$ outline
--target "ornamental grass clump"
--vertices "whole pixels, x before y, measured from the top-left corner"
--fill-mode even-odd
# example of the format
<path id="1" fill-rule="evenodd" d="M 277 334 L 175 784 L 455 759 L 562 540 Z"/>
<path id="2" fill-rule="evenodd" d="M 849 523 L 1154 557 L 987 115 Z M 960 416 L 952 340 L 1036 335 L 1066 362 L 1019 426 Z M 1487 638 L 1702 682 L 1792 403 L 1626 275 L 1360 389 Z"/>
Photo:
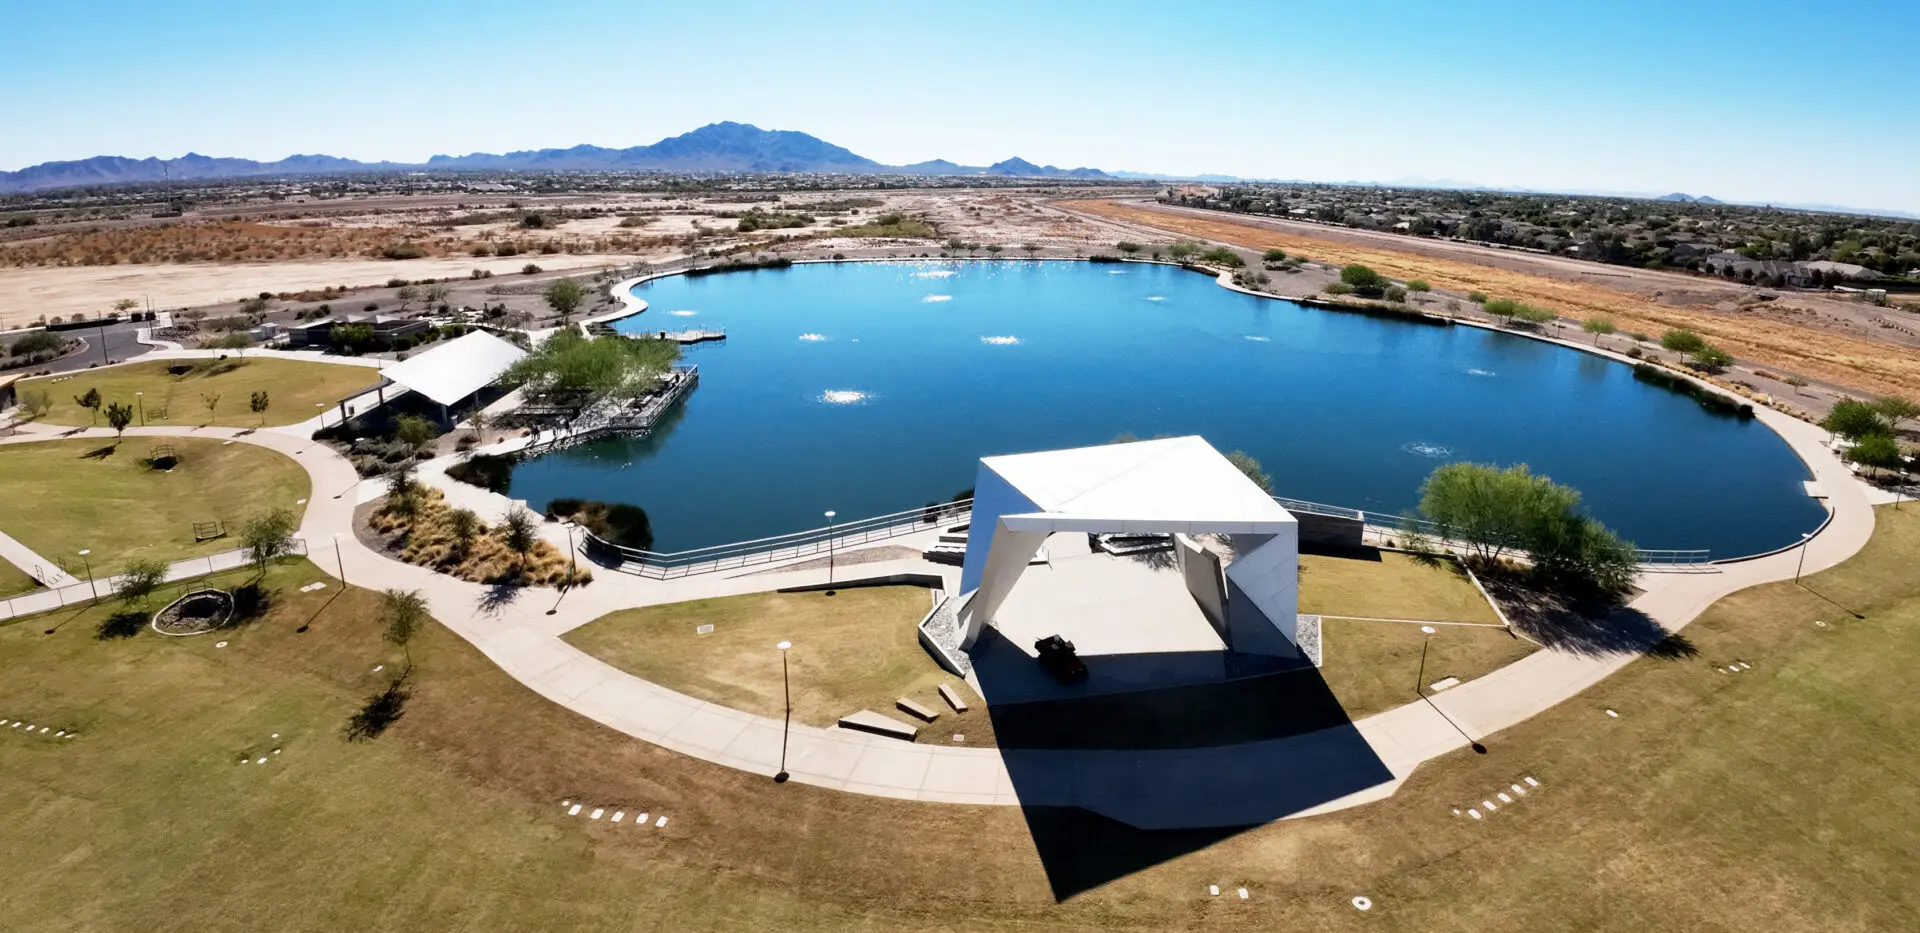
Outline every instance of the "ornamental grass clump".
<path id="1" fill-rule="evenodd" d="M 504 528 L 479 521 L 468 511 L 451 509 L 440 490 L 416 485 L 409 492 L 390 494 L 368 522 L 375 532 L 399 540 L 399 557 L 409 563 L 426 566 L 466 581 L 492 584 L 505 583 L 533 586 L 555 586 L 568 582 L 571 563 L 567 555 L 546 540 L 536 539 L 523 557 L 509 546 Z M 577 584 L 591 580 L 591 574 L 584 566 L 573 570 L 572 581 Z"/>

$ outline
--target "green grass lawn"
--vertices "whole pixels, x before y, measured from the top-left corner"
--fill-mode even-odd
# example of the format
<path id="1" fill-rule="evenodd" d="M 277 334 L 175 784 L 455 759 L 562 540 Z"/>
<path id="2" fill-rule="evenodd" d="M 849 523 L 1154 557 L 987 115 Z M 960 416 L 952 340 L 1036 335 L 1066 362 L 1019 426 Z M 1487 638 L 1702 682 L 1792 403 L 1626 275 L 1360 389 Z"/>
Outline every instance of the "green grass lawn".
<path id="1" fill-rule="evenodd" d="M 1300 612 L 1365 618 L 1500 623 L 1497 615 L 1454 560 L 1426 562 L 1404 553 L 1364 549 L 1319 553 L 1308 552 L 1301 556 Z"/>
<path id="2" fill-rule="evenodd" d="M 921 739 L 946 739 L 956 729 L 979 745 L 987 742 L 985 721 L 976 702 L 967 722 L 979 721 L 972 733 L 936 694 L 937 685 L 950 682 L 970 698 L 971 688 L 939 667 L 918 643 L 915 624 L 932 608 L 926 588 L 899 586 L 845 589 L 830 597 L 822 593 L 764 593 L 693 601 L 616 612 L 568 632 L 563 638 L 574 646 L 614 666 L 676 691 L 763 716 L 780 717 L 784 713 L 780 641 L 791 641 L 789 656 L 795 722 L 831 727 L 840 717 L 864 708 L 910 720 L 895 709 L 895 699 L 905 695 L 943 714 Z M 713 634 L 699 635 L 698 626 L 713 624 Z"/>
<path id="3" fill-rule="evenodd" d="M 86 547 L 96 577 L 115 573 L 129 559 L 146 558 L 170 561 L 235 549 L 238 526 L 277 507 L 301 514 L 305 509 L 295 501 L 310 496 L 308 475 L 291 458 L 251 444 L 194 438 L 128 438 L 117 444 L 96 439 L 41 442 L 0 447 L 0 481 L 7 493 L 0 496 L 0 528 L 43 556 L 68 563 L 77 577 L 83 570 L 77 551 Z M 154 471 L 145 462 L 154 443 L 171 443 L 179 459 L 172 471 Z M 227 523 L 230 536 L 195 543 L 192 522 L 218 519 Z"/>
<path id="4" fill-rule="evenodd" d="M 22 595 L 39 588 L 40 584 L 27 573 L 8 562 L 0 560 L 0 598 Z"/>
<path id="5" fill-rule="evenodd" d="M 0 623 L 0 713 L 82 731 L 62 744 L 0 728 L 1 918 L 11 931 L 635 930 L 1225 930 L 1506 931 L 1907 930 L 1920 928 L 1920 890 L 1910 882 L 1920 845 L 1920 708 L 1907 695 L 1920 654 L 1920 510 L 1883 510 L 1870 547 L 1841 568 L 1735 594 L 1683 632 L 1699 653 L 1686 660 L 1641 659 L 1567 703 L 1458 753 L 1425 764 L 1388 801 L 1238 832 L 1144 833 L 1069 812 L 912 804 L 771 781 L 700 762 L 615 733 L 530 693 L 445 629 L 432 625 L 414 642 L 414 693 L 403 718 L 380 739 L 346 742 L 344 721 L 401 661 L 380 639 L 373 594 L 337 588 L 298 594 L 319 572 L 303 561 L 275 571 L 276 602 L 264 620 L 217 637 L 97 639 L 107 606 Z M 1111 879 L 1058 903 L 1033 839 L 1061 827 L 1073 831 L 1055 873 L 1074 873 L 1080 861 L 1118 866 Z M 671 815 L 660 832 L 563 816 L 562 798 Z M 1530 774 L 1542 786 L 1484 821 L 1451 814 Z M 240 754 L 270 754 L 270 765 L 238 765 Z M 1753 666 L 1737 675 L 1714 671 L 1737 659 Z"/>
<path id="6" fill-rule="evenodd" d="M 147 425 L 212 425 L 248 427 L 262 425 L 262 417 L 249 409 L 252 392 L 265 390 L 270 398 L 264 422 L 265 426 L 292 424 L 312 418 L 324 407 L 369 388 L 379 381 L 378 370 L 366 367 L 270 358 L 247 358 L 224 361 L 233 368 L 215 373 L 223 365 L 213 360 L 174 360 L 131 363 L 94 371 L 83 371 L 56 383 L 49 377 L 19 383 L 20 392 L 45 391 L 51 397 L 51 410 L 39 420 L 53 424 L 78 425 L 105 424 L 104 405 L 112 402 L 144 407 Z M 101 414 L 95 419 L 74 400 L 95 388 L 104 399 Z M 195 368 L 181 377 L 170 374 L 167 367 L 190 364 Z M 203 395 L 220 395 L 211 420 Z M 145 393 L 136 405 L 136 393 Z"/>

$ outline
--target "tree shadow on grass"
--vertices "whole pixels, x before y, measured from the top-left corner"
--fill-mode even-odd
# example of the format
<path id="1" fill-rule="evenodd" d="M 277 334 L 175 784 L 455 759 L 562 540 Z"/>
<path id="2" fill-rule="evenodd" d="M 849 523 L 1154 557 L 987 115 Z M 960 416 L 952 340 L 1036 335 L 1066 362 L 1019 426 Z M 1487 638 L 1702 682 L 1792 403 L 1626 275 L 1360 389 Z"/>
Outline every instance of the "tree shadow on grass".
<path id="1" fill-rule="evenodd" d="M 98 625 L 95 637 L 99 640 L 115 640 L 133 637 L 146 627 L 149 620 L 148 612 L 132 609 L 122 609 L 110 615 Z"/>
<path id="2" fill-rule="evenodd" d="M 369 697 L 360 710 L 349 718 L 345 731 L 345 737 L 350 741 L 365 741 L 378 737 L 405 715 L 405 706 L 412 693 L 405 685 L 405 677 L 393 681 L 385 690 Z"/>
<path id="3" fill-rule="evenodd" d="M 116 453 L 118 444 L 110 444 L 87 451 L 81 455 L 83 459 L 98 460 L 104 460 Z"/>
<path id="4" fill-rule="evenodd" d="M 1509 580 L 1489 579 L 1482 581 L 1518 631 L 1546 647 L 1587 656 L 1638 654 L 1666 660 L 1681 660 L 1697 656 L 1698 649 L 1682 634 L 1671 631 L 1643 612 L 1615 602 L 1597 599 L 1576 599 L 1529 588 Z"/>
<path id="5" fill-rule="evenodd" d="M 257 579 L 230 590 L 233 601 L 232 613 L 222 628 L 231 629 L 251 624 L 260 620 L 268 614 L 277 601 L 275 591 L 267 588 Z"/>

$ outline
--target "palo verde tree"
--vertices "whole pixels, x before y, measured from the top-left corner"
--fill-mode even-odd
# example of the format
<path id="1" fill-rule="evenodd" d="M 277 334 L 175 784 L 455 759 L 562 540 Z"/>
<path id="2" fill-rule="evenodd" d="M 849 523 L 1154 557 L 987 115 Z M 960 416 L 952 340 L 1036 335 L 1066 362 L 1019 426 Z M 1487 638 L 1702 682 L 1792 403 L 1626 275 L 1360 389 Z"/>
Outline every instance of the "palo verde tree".
<path id="1" fill-rule="evenodd" d="M 1257 459 L 1243 451 L 1235 450 L 1225 454 L 1226 459 L 1231 463 L 1263 492 L 1272 495 L 1271 479 Z"/>
<path id="2" fill-rule="evenodd" d="M 125 429 L 133 422 L 135 414 L 133 407 L 124 403 L 112 403 L 106 406 L 106 414 L 109 425 L 116 431 L 116 443 L 122 438 Z"/>
<path id="3" fill-rule="evenodd" d="M 1661 347 L 1673 352 L 1685 354 L 1691 354 L 1707 346 L 1705 339 L 1697 333 L 1687 329 L 1672 329 L 1663 334 L 1660 340 Z"/>
<path id="4" fill-rule="evenodd" d="M 1594 335 L 1594 343 L 1597 347 L 1599 337 L 1615 333 L 1617 328 L 1613 319 L 1606 315 L 1595 315 L 1585 318 L 1582 322 L 1582 329 L 1586 332 Z"/>
<path id="5" fill-rule="evenodd" d="M 1920 403 L 1898 396 L 1885 396 L 1874 403 L 1874 407 L 1887 419 L 1890 427 L 1897 430 L 1901 422 L 1920 420 Z"/>
<path id="6" fill-rule="evenodd" d="M 1902 468 L 1905 459 L 1897 441 L 1888 434 L 1871 434 L 1859 438 L 1846 452 L 1845 457 L 1850 462 L 1873 468 L 1877 473 L 1882 470 Z"/>
<path id="7" fill-rule="evenodd" d="M 659 379 L 680 356 L 680 346 L 676 342 L 654 338 L 611 336 L 592 338 L 568 328 L 551 336 L 508 369 L 502 378 L 506 384 L 524 387 L 531 394 L 580 394 L 592 399 L 638 398 L 657 386 Z"/>
<path id="8" fill-rule="evenodd" d="M 527 558 L 538 542 L 534 516 L 523 507 L 515 505 L 505 515 L 503 521 L 503 544 L 518 557 L 519 571 L 524 574 Z"/>
<path id="9" fill-rule="evenodd" d="M 1529 574 L 1538 582 L 1559 591 L 1575 594 L 1618 594 L 1630 586 L 1638 570 L 1638 553 L 1631 545 L 1579 510 L 1578 492 L 1531 473 L 1524 464 L 1505 469 L 1480 464 L 1454 463 L 1437 468 L 1423 484 L 1419 513 L 1435 525 L 1439 537 L 1465 545 L 1471 559 L 1490 565 L 1509 555 L 1523 553 L 1530 559 Z"/>
<path id="10" fill-rule="evenodd" d="M 576 279 L 569 277 L 565 277 L 550 282 L 544 291 L 543 296 L 548 305 L 559 315 L 562 322 L 567 322 L 589 295 L 588 288 Z"/>
<path id="11" fill-rule="evenodd" d="M 257 390 L 251 393 L 249 404 L 250 410 L 260 417 L 260 424 L 264 427 L 264 420 L 270 404 L 270 397 L 267 390 Z"/>
<path id="12" fill-rule="evenodd" d="M 241 532 L 240 541 L 249 561 L 255 566 L 256 576 L 264 576 L 271 563 L 294 552 L 294 535 L 297 525 L 291 512 L 284 509 L 275 509 L 246 523 Z"/>
<path id="13" fill-rule="evenodd" d="M 90 414 L 90 423 L 97 425 L 97 418 L 102 405 L 102 398 L 97 388 L 89 388 L 85 393 L 74 397 L 75 403 L 81 407 L 88 410 Z"/>
<path id="14" fill-rule="evenodd" d="M 1842 399 L 1834 404 L 1826 417 L 1818 425 L 1837 436 L 1857 441 L 1868 436 L 1892 436 L 1892 424 L 1876 404 L 1855 399 Z"/>
<path id="15" fill-rule="evenodd" d="M 217 392 L 201 393 L 201 399 L 209 414 L 208 417 L 209 423 L 216 418 L 217 406 L 221 398 L 221 393 Z"/>
<path id="16" fill-rule="evenodd" d="M 134 559 L 125 565 L 119 575 L 114 592 L 116 599 L 129 609 L 145 609 L 152 597 L 165 583 L 169 568 L 166 562 L 158 559 Z"/>
<path id="17" fill-rule="evenodd" d="M 410 652 L 410 641 L 424 625 L 429 616 L 427 604 L 419 590 L 386 589 L 382 592 L 380 613 L 384 628 L 383 637 L 389 643 L 402 648 L 406 658 L 406 673 L 401 674 L 403 678 L 412 671 L 413 665 Z"/>

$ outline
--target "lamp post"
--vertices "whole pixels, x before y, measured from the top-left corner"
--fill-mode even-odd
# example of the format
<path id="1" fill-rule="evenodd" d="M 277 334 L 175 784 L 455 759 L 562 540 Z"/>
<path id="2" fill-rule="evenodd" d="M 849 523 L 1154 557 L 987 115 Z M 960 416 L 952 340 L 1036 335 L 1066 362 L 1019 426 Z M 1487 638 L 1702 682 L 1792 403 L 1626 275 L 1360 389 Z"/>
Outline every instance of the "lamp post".
<path id="1" fill-rule="evenodd" d="M 577 546 L 575 542 L 574 531 L 577 525 L 574 520 L 562 521 L 562 526 L 567 530 L 569 538 L 569 565 L 568 588 L 570 589 L 574 583 L 577 570 Z"/>
<path id="2" fill-rule="evenodd" d="M 570 520 L 560 523 L 568 530 L 569 542 L 569 573 L 565 586 L 561 587 L 559 594 L 553 606 L 545 614 L 549 616 L 556 615 L 560 604 L 573 584 L 577 567 L 573 531 L 576 523 Z"/>
<path id="3" fill-rule="evenodd" d="M 347 581 L 344 574 L 344 565 L 343 556 L 341 552 L 340 537 L 340 533 L 335 532 L 333 536 L 334 549 L 336 553 L 337 568 L 339 573 L 339 578 L 343 587 L 347 586 Z"/>
<path id="4" fill-rule="evenodd" d="M 829 523 L 828 529 L 829 533 L 829 574 L 827 595 L 831 596 L 835 593 L 831 588 L 834 581 L 834 565 L 836 548 L 834 534 L 834 520 L 837 512 L 829 510 L 824 513 Z"/>
<path id="5" fill-rule="evenodd" d="M 1800 581 L 1801 575 L 1804 565 L 1808 543 L 1811 536 L 1811 533 L 1801 533 L 1801 539 L 1800 552 L 1794 581 L 1797 585 Z"/>
<path id="6" fill-rule="evenodd" d="M 145 421 L 143 397 L 144 392 L 136 392 L 136 401 L 139 412 L 140 422 L 141 426 L 145 426 Z"/>
<path id="7" fill-rule="evenodd" d="M 783 640 L 775 645 L 781 653 L 782 664 L 784 711 L 781 761 L 779 770 L 774 777 L 775 783 L 785 783 L 790 776 L 786 768 L 786 761 L 791 718 L 791 705 L 790 682 L 787 651 L 793 646 L 790 641 Z"/>
<path id="8" fill-rule="evenodd" d="M 111 364 L 111 360 L 108 352 L 105 326 L 107 321 L 103 315 L 99 320 L 99 326 L 98 330 L 101 346 L 101 356 L 104 364 Z"/>
<path id="9" fill-rule="evenodd" d="M 90 565 L 90 549 L 82 549 L 77 552 L 83 559 L 83 563 L 85 567 L 93 598 L 97 602 L 98 598 L 97 585 L 92 577 Z"/>

